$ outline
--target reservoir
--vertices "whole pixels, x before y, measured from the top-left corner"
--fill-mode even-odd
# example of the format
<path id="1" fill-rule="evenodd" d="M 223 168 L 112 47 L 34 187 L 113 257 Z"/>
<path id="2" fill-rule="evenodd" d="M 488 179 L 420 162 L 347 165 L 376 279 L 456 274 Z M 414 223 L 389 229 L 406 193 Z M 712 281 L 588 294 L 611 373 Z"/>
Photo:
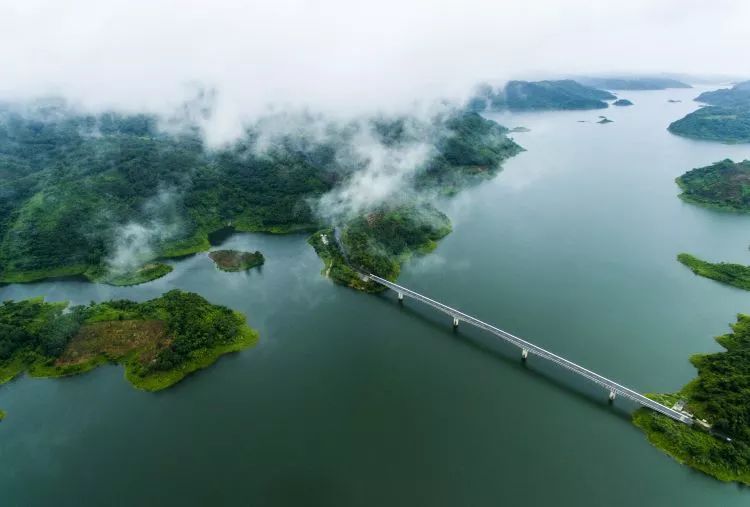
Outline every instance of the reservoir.
<path id="1" fill-rule="evenodd" d="M 80 303 L 117 298 L 147 300 L 174 288 L 197 292 L 212 302 L 243 312 L 262 337 L 257 346 L 227 357 L 164 392 L 144 393 L 127 384 L 120 366 L 104 366 L 84 375 L 61 379 L 20 378 L 0 387 L 0 408 L 8 414 L 0 426 L 0 502 L 4 506 L 80 505 L 439 506 L 554 505 L 563 506 L 608 505 L 748 506 L 748 488 L 723 483 L 681 465 L 651 445 L 629 419 L 636 406 L 622 398 L 609 405 L 608 392 L 532 355 L 522 364 L 519 350 L 465 325 L 453 330 L 450 318 L 409 299 L 399 306 L 393 293 L 368 295 L 335 285 L 320 275 L 322 265 L 303 235 L 236 234 L 224 239 L 221 247 L 263 252 L 267 263 L 247 273 L 222 273 L 204 253 L 172 262 L 175 271 L 149 284 L 120 288 L 75 281 L 58 281 L 0 287 L 0 300 L 37 296 Z M 398 283 L 492 324 L 640 392 L 675 392 L 696 375 L 688 356 L 721 349 L 711 338 L 727 332 L 737 313 L 750 313 L 750 293 L 695 276 L 674 258 L 683 251 L 707 260 L 750 264 L 750 216 L 716 211 L 681 202 L 674 179 L 687 170 L 725 158 L 750 159 L 750 145 L 729 145 L 684 139 L 668 133 L 666 126 L 698 107 L 692 100 L 702 88 L 620 93 L 636 105 L 608 110 L 487 115 L 507 127 L 526 126 L 530 131 L 511 134 L 527 151 L 507 161 L 500 175 L 438 205 L 453 221 L 453 230 L 432 253 L 406 263 Z M 598 125 L 600 113 L 615 122 Z"/>

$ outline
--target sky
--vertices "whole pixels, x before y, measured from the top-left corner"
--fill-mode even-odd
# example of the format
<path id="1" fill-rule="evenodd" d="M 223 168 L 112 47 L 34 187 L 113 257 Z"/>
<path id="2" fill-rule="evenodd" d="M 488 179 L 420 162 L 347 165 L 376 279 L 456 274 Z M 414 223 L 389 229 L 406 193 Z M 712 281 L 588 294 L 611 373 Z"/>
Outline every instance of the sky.
<path id="1" fill-rule="evenodd" d="M 217 136 L 232 134 L 242 118 L 257 116 L 272 107 L 282 109 L 291 106 L 349 114 L 378 110 L 395 110 L 419 101 L 463 97 L 479 81 L 501 82 L 507 79 L 612 72 L 650 73 L 667 72 L 750 74 L 750 28 L 750 3 L 746 0 L 628 0 L 620 2 L 577 0 L 453 0 L 367 0 L 274 0 L 264 1 L 210 0 L 0 0 L 0 99 L 59 93 L 91 108 L 112 107 L 166 111 L 195 93 L 197 85 L 217 90 Z"/>

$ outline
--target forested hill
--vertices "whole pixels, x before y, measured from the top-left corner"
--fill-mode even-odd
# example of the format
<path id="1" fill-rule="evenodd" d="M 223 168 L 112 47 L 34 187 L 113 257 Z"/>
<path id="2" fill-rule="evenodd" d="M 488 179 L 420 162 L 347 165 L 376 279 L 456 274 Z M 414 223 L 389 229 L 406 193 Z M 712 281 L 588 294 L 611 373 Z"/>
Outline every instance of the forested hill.
<path id="1" fill-rule="evenodd" d="M 120 279 L 142 279 L 137 271 L 154 258 L 183 255 L 208 249 L 208 233 L 229 225 L 240 231 L 288 232 L 314 229 L 325 225 L 312 209 L 320 196 L 343 185 L 370 162 L 367 153 L 355 157 L 357 139 L 365 135 L 382 150 L 397 149 L 417 143 L 429 144 L 428 156 L 411 174 L 424 185 L 455 184 L 462 178 L 469 178 L 477 167 L 491 171 L 499 162 L 521 150 L 499 126 L 472 113 L 444 111 L 427 121 L 409 117 L 366 119 L 348 124 L 324 124 L 314 136 L 302 130 L 270 136 L 260 124 L 249 127 L 243 139 L 220 149 L 206 149 L 197 128 L 185 128 L 170 135 L 160 129 L 159 119 L 150 115 L 79 114 L 57 101 L 40 104 L 0 106 L 0 282 L 22 282 L 55 276 L 78 275 L 106 282 L 114 271 Z M 301 124 L 321 122 L 313 117 L 301 119 Z"/>
<path id="2" fill-rule="evenodd" d="M 558 80 L 554 81 L 510 81 L 502 88 L 497 89 L 488 84 L 480 85 L 468 103 L 468 108 L 475 111 L 494 110 L 509 110 L 513 111 L 536 110 L 582 110 L 607 108 L 608 104 L 603 101 L 616 99 L 614 95 L 606 91 L 583 85 L 573 80 Z"/>
<path id="3" fill-rule="evenodd" d="M 746 81 L 737 84 L 730 88 L 704 92 L 694 99 L 700 102 L 712 105 L 729 107 L 740 106 L 750 106 L 750 81 Z"/>
<path id="4" fill-rule="evenodd" d="M 705 167 L 698 168 L 688 171 L 676 180 L 683 192 L 680 197 L 687 201 L 707 206 L 745 212 L 750 212 L 750 160 L 735 163 L 731 160 L 727 159 Z"/>
<path id="5" fill-rule="evenodd" d="M 670 132 L 692 138 L 732 143 L 745 143 L 750 142 L 750 81 L 739 83 L 730 89 L 721 89 L 702 93 L 694 100 L 712 105 L 701 108 L 674 122 L 669 127 Z"/>

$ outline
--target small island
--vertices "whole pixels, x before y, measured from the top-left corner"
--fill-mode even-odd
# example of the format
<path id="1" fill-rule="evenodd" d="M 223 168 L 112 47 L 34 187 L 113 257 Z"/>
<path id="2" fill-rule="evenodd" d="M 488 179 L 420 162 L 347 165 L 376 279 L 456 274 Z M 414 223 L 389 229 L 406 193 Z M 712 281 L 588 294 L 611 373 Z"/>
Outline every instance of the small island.
<path id="1" fill-rule="evenodd" d="M 195 371 L 208 367 L 222 355 L 244 349 L 257 341 L 258 333 L 247 326 L 244 316 L 225 307 L 211 304 L 198 294 L 173 290 L 158 298 L 141 303 L 125 300 L 116 300 L 82 306 L 70 306 L 66 303 L 47 303 L 41 298 L 18 301 L 5 301 L 0 307 L 0 385 L 25 372 L 34 377 L 60 377 L 84 373 L 108 362 L 124 365 L 126 379 L 137 388 L 149 391 L 156 391 L 170 387 Z"/>
<path id="2" fill-rule="evenodd" d="M 676 99 L 668 99 L 667 102 L 670 103 L 680 103 L 683 101 Z"/>
<path id="3" fill-rule="evenodd" d="M 645 432 L 650 442 L 680 462 L 723 481 L 734 481 L 750 485 L 750 413 L 747 409 L 750 403 L 750 316 L 739 314 L 731 333 L 715 338 L 726 351 L 711 354 L 691 356 L 690 361 L 698 369 L 698 376 L 676 394 L 662 395 L 649 395 L 653 399 L 672 408 L 692 414 L 696 423 L 690 427 L 643 407 L 633 414 L 633 423 Z"/>
<path id="4" fill-rule="evenodd" d="M 687 202 L 713 208 L 742 212 L 750 212 L 750 160 L 735 163 L 731 159 L 726 159 L 707 166 L 690 170 L 675 180 L 682 191 L 679 197 Z"/>
<path id="5" fill-rule="evenodd" d="M 634 105 L 633 102 L 627 99 L 618 99 L 612 103 L 612 105 L 617 106 L 630 106 Z"/>
<path id="6" fill-rule="evenodd" d="M 613 120 L 610 120 L 609 118 L 602 116 L 600 116 L 600 120 L 596 122 L 599 124 L 604 124 L 613 123 Z"/>
<path id="7" fill-rule="evenodd" d="M 218 250 L 209 252 L 208 256 L 216 265 L 220 270 L 231 272 L 246 271 L 255 267 L 258 267 L 264 264 L 264 257 L 260 251 L 250 252 L 246 252 L 234 250 Z"/>
<path id="8" fill-rule="evenodd" d="M 517 126 L 517 127 L 512 128 L 508 131 L 511 133 L 521 133 L 530 132 L 530 129 L 526 127 L 521 126 Z"/>

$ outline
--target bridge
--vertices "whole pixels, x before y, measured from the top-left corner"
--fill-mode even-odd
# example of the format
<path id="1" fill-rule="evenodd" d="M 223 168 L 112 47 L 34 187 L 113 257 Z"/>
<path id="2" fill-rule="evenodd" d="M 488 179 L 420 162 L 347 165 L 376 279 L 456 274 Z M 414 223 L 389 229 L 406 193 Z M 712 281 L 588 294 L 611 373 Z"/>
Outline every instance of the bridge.
<path id="1" fill-rule="evenodd" d="M 526 360 L 529 354 L 535 355 L 552 362 L 609 390 L 609 399 L 614 400 L 617 394 L 622 396 L 682 423 L 689 425 L 693 424 L 693 419 L 685 414 L 654 401 L 637 392 L 538 346 L 462 312 L 409 289 L 372 274 L 368 274 L 360 272 L 365 280 L 372 280 L 396 292 L 399 301 L 403 301 L 404 297 L 408 297 L 426 304 L 452 317 L 454 327 L 458 326 L 461 321 L 487 331 L 506 342 L 521 349 L 522 359 Z"/>

